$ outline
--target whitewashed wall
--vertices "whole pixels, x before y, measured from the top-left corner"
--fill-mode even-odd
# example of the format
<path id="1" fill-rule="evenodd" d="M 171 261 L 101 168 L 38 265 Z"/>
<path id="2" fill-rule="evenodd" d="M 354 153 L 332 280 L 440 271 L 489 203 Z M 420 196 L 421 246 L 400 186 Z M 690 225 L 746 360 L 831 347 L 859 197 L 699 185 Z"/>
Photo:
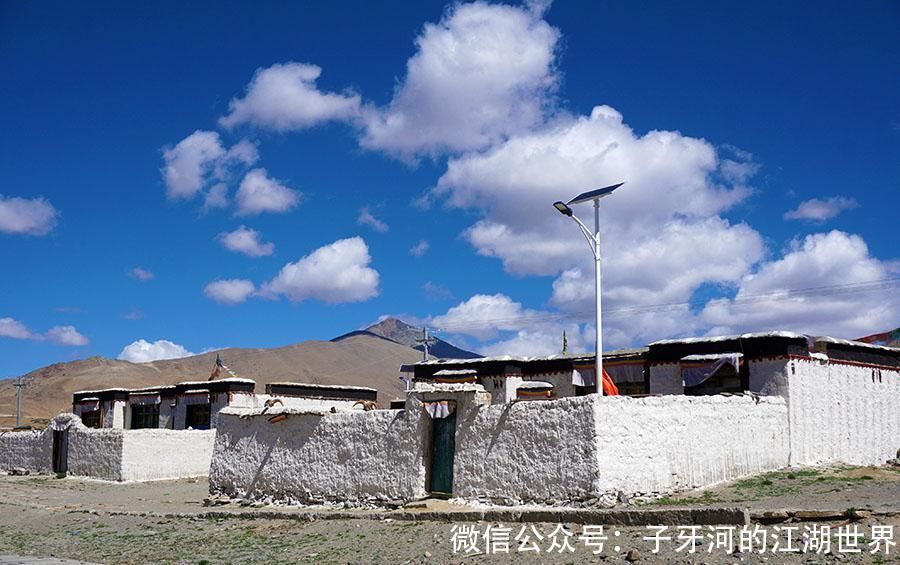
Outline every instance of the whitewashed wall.
<path id="1" fill-rule="evenodd" d="M 167 479 L 208 475 L 215 435 L 215 430 L 184 430 L 143 429 L 122 432 L 120 472 L 119 480 L 130 481 L 141 481 Z"/>
<path id="2" fill-rule="evenodd" d="M 0 432 L 0 470 L 7 471 L 14 469 L 25 469 L 32 472 L 45 473 L 50 473 L 52 468 L 51 456 L 52 444 L 52 438 L 49 430 L 28 430 L 30 431 Z"/>
<path id="3" fill-rule="evenodd" d="M 124 430 L 107 428 L 99 429 L 87 428 L 82 425 L 79 418 L 69 429 L 68 464 L 68 474 L 113 481 L 122 481 L 121 462 Z"/>
<path id="4" fill-rule="evenodd" d="M 462 406 L 457 415 L 457 423 L 453 494 L 462 498 L 490 500 L 502 504 L 571 502 L 590 498 L 597 481 L 597 450 L 593 406 L 597 396 L 568 397 L 555 401 L 532 401 L 501 405 L 482 406 L 470 404 Z"/>
<path id="5" fill-rule="evenodd" d="M 330 500 L 363 501 L 371 500 L 390 501 L 410 500 L 424 495 L 425 470 L 423 456 L 424 421 L 406 411 L 349 411 L 334 413 L 313 413 L 292 408 L 279 408 L 262 415 L 238 417 L 247 410 L 228 408 L 220 413 L 210 473 L 211 490 L 243 496 L 305 502 L 321 502 Z M 287 418 L 275 424 L 268 421 L 272 413 L 287 413 Z"/>
<path id="6" fill-rule="evenodd" d="M 839 363 L 823 364 L 815 361 L 793 360 L 786 364 L 784 371 L 787 377 L 791 427 L 791 464 L 810 465 L 840 462 L 863 465 L 880 465 L 895 457 L 900 445 L 900 371 L 881 369 L 879 381 L 876 369 Z"/>
<path id="7" fill-rule="evenodd" d="M 597 397 L 595 414 L 598 437 L 598 492 L 622 491 L 628 494 L 658 492 L 700 487 L 743 476 L 787 466 L 789 458 L 789 436 L 786 402 L 780 397 L 755 398 L 748 396 L 700 396 L 694 397 L 670 395 L 644 398 L 618 397 Z"/>

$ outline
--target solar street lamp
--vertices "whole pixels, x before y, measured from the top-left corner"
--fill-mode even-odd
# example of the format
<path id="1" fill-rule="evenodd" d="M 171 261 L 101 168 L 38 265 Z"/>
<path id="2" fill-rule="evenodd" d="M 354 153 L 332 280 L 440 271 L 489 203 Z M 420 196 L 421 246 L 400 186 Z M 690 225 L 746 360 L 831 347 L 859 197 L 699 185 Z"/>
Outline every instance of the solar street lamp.
<path id="1" fill-rule="evenodd" d="M 585 192 L 575 197 L 567 203 L 558 200 L 553 205 L 560 213 L 573 219 L 577 224 L 590 245 L 595 264 L 595 304 L 596 310 L 595 325 L 596 329 L 595 348 L 595 385 L 599 394 L 603 396 L 602 379 L 602 331 L 601 286 L 601 242 L 599 228 L 599 203 L 600 199 L 611 194 L 624 183 L 613 185 Z M 593 232 L 574 214 L 570 206 L 593 200 L 594 206 L 594 228 Z"/>

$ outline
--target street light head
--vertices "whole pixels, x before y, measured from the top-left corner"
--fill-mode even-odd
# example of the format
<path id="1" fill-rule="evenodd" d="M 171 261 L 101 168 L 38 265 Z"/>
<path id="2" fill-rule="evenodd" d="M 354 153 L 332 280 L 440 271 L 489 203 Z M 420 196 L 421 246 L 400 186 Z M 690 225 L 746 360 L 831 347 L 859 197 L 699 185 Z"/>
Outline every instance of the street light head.
<path id="1" fill-rule="evenodd" d="M 562 214 L 568 216 L 572 216 L 573 212 L 570 207 L 561 201 L 557 201 L 552 205 Z"/>

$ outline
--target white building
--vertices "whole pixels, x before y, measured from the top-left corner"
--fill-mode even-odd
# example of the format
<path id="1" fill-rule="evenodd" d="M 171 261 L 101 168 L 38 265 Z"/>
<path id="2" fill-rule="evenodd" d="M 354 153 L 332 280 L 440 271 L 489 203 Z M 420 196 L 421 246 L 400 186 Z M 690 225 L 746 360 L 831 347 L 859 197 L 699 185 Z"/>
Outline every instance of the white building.
<path id="1" fill-rule="evenodd" d="M 403 410 L 333 412 L 285 406 L 267 410 L 228 407 L 221 412 L 210 472 L 211 489 L 244 497 L 270 497 L 302 502 L 342 501 L 399 503 L 433 494 L 501 503 L 580 504 L 623 492 L 629 495 L 697 487 L 793 465 L 849 464 L 878 465 L 894 457 L 900 445 L 900 350 L 828 338 L 811 339 L 798 334 L 777 332 L 717 338 L 669 340 L 608 356 L 606 366 L 614 381 L 631 395 L 601 397 L 593 393 L 592 357 L 496 357 L 480 359 L 427 361 L 403 368 L 415 376 Z M 545 392 L 547 400 L 522 402 L 534 390 Z"/>

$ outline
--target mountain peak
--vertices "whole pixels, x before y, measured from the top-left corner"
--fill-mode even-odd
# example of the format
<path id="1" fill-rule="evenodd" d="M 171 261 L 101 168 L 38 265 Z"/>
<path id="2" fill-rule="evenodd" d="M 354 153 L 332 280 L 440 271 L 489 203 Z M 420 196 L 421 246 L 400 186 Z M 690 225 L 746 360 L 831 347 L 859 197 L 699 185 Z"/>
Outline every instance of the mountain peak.
<path id="1" fill-rule="evenodd" d="M 394 317 L 388 317 L 370 326 L 363 331 L 400 343 L 421 351 L 424 347 L 416 341 L 423 337 L 423 329 L 412 325 Z M 435 339 L 428 352 L 439 358 L 477 358 L 482 356 L 480 355 L 457 347 L 439 338 L 428 336 Z"/>

